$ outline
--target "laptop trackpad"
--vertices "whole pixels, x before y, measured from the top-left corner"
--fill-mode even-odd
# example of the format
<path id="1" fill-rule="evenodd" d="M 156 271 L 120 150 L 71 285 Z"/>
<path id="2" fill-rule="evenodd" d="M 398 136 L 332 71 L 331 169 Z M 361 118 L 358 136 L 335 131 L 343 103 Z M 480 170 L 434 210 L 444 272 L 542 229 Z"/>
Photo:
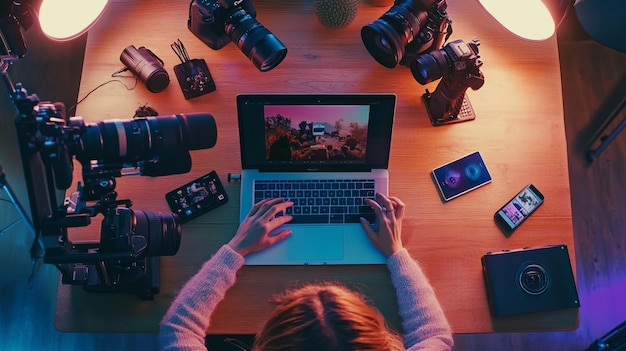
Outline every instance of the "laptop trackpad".
<path id="1" fill-rule="evenodd" d="M 288 238 L 286 254 L 288 260 L 293 261 L 301 261 L 305 263 L 321 264 L 327 261 L 339 260 L 343 258 L 344 244 L 344 226 L 313 226 L 299 225 L 293 228 L 293 234 Z"/>

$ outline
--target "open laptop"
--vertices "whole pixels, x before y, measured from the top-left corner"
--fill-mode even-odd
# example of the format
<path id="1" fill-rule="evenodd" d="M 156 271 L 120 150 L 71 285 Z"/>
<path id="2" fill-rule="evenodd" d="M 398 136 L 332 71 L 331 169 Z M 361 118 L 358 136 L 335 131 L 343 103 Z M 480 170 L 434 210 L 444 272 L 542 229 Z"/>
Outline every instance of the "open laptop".
<path id="1" fill-rule="evenodd" d="M 288 238 L 264 250 L 248 255 L 245 263 L 249 265 L 356 264 L 380 264 L 386 261 L 385 257 L 370 241 L 359 222 L 359 217 L 364 217 L 374 223 L 373 210 L 363 202 L 363 197 L 373 198 L 377 192 L 388 194 L 388 163 L 396 96 L 392 94 L 265 94 L 255 95 L 243 94 L 237 96 L 237 103 L 242 165 L 240 217 L 242 222 L 254 203 L 264 198 L 282 198 L 296 203 L 286 212 L 295 218 L 285 226 L 293 231 Z"/>

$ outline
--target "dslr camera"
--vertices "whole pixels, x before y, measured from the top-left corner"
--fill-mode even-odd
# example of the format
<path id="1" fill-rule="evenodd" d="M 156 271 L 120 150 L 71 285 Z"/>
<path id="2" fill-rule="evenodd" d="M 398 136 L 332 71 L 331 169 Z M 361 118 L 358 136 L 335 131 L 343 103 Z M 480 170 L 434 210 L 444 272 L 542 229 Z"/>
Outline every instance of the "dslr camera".
<path id="1" fill-rule="evenodd" d="M 255 19 L 256 12 L 250 0 L 192 0 L 189 9 L 188 27 L 191 32 L 212 49 L 219 50 L 231 41 L 235 43 L 239 48 L 261 72 L 272 70 L 286 57 L 287 49 L 279 39 Z"/>
<path id="2" fill-rule="evenodd" d="M 361 31 L 362 40 L 366 48 L 373 58 L 385 67 L 393 68 L 399 63 L 408 66 L 413 59 L 422 54 L 440 48 L 442 44 L 452 34 L 451 21 L 448 16 L 446 0 L 396 0 L 393 6 L 377 20 L 363 27 Z"/>
<path id="3" fill-rule="evenodd" d="M 480 58 L 478 46 L 481 44 L 475 37 L 472 41 L 466 42 L 462 40 L 455 40 L 449 43 L 440 49 L 420 56 L 411 62 L 410 67 L 412 73 L 416 81 L 423 85 L 448 75 L 459 72 L 480 76 L 482 75 L 479 69 L 482 65 Z M 483 80 L 479 79 L 475 80 L 471 80 L 469 85 L 475 90 L 482 86 Z"/>
<path id="4" fill-rule="evenodd" d="M 447 44 L 442 48 L 420 56 L 411 62 L 410 69 L 415 80 L 421 84 L 426 84 L 436 80 L 442 78 L 432 95 L 428 91 L 423 95 L 426 108 L 433 125 L 439 125 L 447 123 L 453 123 L 470 120 L 475 118 L 472 107 L 466 96 L 466 90 L 470 88 L 475 91 L 484 85 L 484 76 L 480 69 L 483 64 L 479 54 L 478 47 L 481 43 L 475 38 L 471 41 L 455 40 Z"/>

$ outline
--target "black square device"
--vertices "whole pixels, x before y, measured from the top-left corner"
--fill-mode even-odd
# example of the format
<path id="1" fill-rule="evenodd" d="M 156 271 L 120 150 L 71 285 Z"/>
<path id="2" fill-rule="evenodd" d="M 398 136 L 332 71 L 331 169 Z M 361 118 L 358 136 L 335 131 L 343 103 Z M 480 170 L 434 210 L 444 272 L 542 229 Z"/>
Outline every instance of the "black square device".
<path id="1" fill-rule="evenodd" d="M 579 300 L 571 266 L 567 246 L 565 245 L 554 245 L 537 248 L 530 248 L 490 253 L 485 254 L 482 258 L 483 272 L 492 315 L 496 317 L 579 307 Z"/>

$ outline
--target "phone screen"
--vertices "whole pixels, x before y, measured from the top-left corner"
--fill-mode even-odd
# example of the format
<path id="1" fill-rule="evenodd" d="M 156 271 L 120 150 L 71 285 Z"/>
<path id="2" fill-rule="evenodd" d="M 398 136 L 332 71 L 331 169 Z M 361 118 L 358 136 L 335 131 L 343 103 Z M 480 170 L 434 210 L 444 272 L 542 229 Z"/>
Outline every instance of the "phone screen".
<path id="1" fill-rule="evenodd" d="M 495 214 L 500 220 L 502 222 L 508 226 L 509 230 L 513 230 L 523 222 L 543 201 L 544 197 L 533 185 L 529 185 L 521 191 Z"/>
<path id="2" fill-rule="evenodd" d="M 474 152 L 437 168 L 432 171 L 433 177 L 444 200 L 447 201 L 470 191 L 488 183 L 492 180 L 491 176 L 479 152 Z"/>
<path id="3" fill-rule="evenodd" d="M 206 175 L 167 193 L 166 198 L 171 211 L 179 216 L 181 223 L 185 223 L 227 202 L 228 200 L 226 193 L 215 171 L 213 171 Z"/>

